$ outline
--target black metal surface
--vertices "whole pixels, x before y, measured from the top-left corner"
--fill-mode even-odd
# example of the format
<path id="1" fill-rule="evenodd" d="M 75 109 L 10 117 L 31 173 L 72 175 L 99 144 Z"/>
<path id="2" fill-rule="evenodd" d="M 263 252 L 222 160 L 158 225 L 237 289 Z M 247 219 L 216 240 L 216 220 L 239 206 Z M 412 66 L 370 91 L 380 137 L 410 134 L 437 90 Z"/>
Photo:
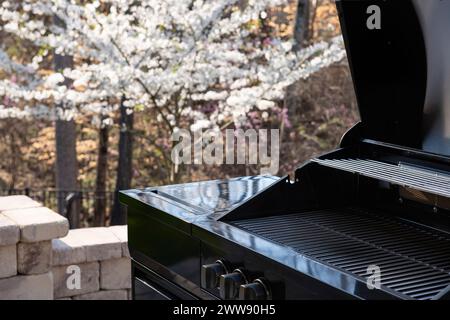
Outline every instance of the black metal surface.
<path id="1" fill-rule="evenodd" d="M 256 193 L 274 182 L 279 178 L 271 176 L 259 176 L 257 177 L 243 177 L 226 180 L 218 180 L 197 182 L 185 184 L 158 187 L 155 192 L 165 197 L 185 205 L 194 209 L 196 214 L 208 214 L 212 212 L 218 212 L 230 210 L 238 204 L 243 202 Z"/>
<path id="2" fill-rule="evenodd" d="M 297 252 L 364 279 L 368 278 L 367 269 L 372 264 L 381 268 L 381 285 L 397 292 L 406 298 L 417 299 L 431 299 L 450 285 L 450 237 L 446 234 L 435 231 L 375 212 L 371 212 L 358 208 L 342 208 L 260 218 L 237 221 L 231 223 L 242 229 L 286 246 Z"/>
<path id="3" fill-rule="evenodd" d="M 214 180 L 147 188 L 126 190 L 119 193 L 120 200 L 123 204 L 135 207 L 147 208 L 151 207 L 159 210 L 185 222 L 190 222 L 197 219 L 202 216 L 206 216 L 223 212 L 230 210 L 276 182 L 280 178 L 273 176 L 252 176 L 250 177 L 241 177 L 224 180 Z M 155 212 L 152 218 L 157 218 Z"/>
<path id="4" fill-rule="evenodd" d="M 427 61 L 427 91 L 424 111 L 423 144 L 422 149 L 441 154 L 450 155 L 450 117 L 447 115 L 450 110 L 450 43 L 448 40 L 448 34 L 450 30 L 450 1 L 412 0 L 418 15 L 425 41 Z"/>
<path id="5" fill-rule="evenodd" d="M 341 29 L 344 39 L 362 123 L 360 130 L 361 137 L 416 148 L 422 148 L 423 133 L 421 129 L 423 125 L 423 113 L 427 87 L 427 64 L 425 43 L 421 26 L 415 9 L 411 0 L 341 0 L 336 2 L 339 13 Z M 367 10 L 372 4 L 380 7 L 381 29 L 371 29 L 366 26 L 370 15 Z M 431 0 L 425 0 L 439 4 L 447 1 Z M 443 139 L 439 142 L 448 146 L 448 142 Z M 449 31 L 439 30 L 445 34 Z"/>
<path id="6" fill-rule="evenodd" d="M 213 299 L 212 295 L 203 293 L 200 287 L 200 263 L 201 253 L 199 240 L 191 235 L 192 223 L 219 214 L 223 210 L 230 209 L 241 201 L 245 200 L 272 184 L 278 178 L 267 176 L 257 176 L 253 177 L 243 177 L 226 180 L 203 181 L 189 184 L 129 190 L 120 192 L 120 201 L 127 206 L 128 220 L 128 241 L 131 254 L 135 262 L 139 263 L 163 277 L 167 281 L 183 288 L 195 296 L 202 299 Z"/>
<path id="7" fill-rule="evenodd" d="M 273 176 L 256 176 L 252 177 L 244 177 L 234 178 L 227 180 L 214 180 L 198 182 L 141 189 L 133 189 L 118 192 L 121 203 L 134 210 L 128 212 L 128 225 L 134 223 L 134 213 L 137 208 L 136 215 L 142 215 L 143 219 L 151 218 L 189 234 L 191 228 L 190 224 L 194 221 L 210 217 L 216 215 L 220 216 L 225 212 L 231 209 L 276 182 L 278 178 Z M 138 232 L 137 236 L 144 240 L 148 235 Z"/>
<path id="8" fill-rule="evenodd" d="M 450 2 L 438 0 L 338 0 L 337 4 L 342 29 L 362 122 L 357 131 L 361 138 L 367 138 L 420 149 L 442 155 L 450 156 L 450 117 L 448 117 L 450 106 L 449 76 L 450 72 L 450 45 L 447 39 L 450 28 Z M 375 5 L 380 8 L 380 29 L 367 28 L 367 21 L 372 15 L 368 13 L 368 8 Z"/>
<path id="9" fill-rule="evenodd" d="M 210 264 L 215 262 L 218 257 L 228 262 L 232 269 L 237 269 L 245 270 L 249 282 L 262 277 L 267 280 L 272 292 L 272 298 L 276 300 L 294 300 L 303 299 L 307 300 L 342 299 L 399 299 L 393 293 L 382 290 L 369 290 L 365 281 L 360 280 L 355 277 L 328 266 L 318 261 L 299 254 L 293 250 L 285 246 L 269 240 L 224 222 L 207 220 L 193 224 L 193 235 L 202 241 L 202 264 Z M 210 293 L 218 297 L 220 294 L 218 289 L 207 289 Z"/>
<path id="10" fill-rule="evenodd" d="M 161 276 L 161 274 L 155 272 L 156 270 L 147 265 L 142 264 L 133 259 L 132 260 L 132 274 L 133 280 L 132 287 L 133 299 L 138 300 L 176 300 L 180 299 L 187 300 L 195 300 L 200 299 L 193 294 L 192 290 L 189 291 L 173 282 L 168 278 Z"/>

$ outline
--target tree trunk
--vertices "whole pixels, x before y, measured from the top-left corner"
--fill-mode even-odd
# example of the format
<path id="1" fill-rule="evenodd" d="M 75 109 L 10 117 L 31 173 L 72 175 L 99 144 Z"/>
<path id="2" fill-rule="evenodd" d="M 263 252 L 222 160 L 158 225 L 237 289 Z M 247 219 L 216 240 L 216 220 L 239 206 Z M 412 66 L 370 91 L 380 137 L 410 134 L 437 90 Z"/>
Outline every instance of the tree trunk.
<path id="1" fill-rule="evenodd" d="M 316 6 L 317 0 L 297 0 L 297 6 L 295 24 L 294 33 L 294 37 L 295 43 L 294 48 L 295 52 L 300 50 L 307 45 L 310 40 L 312 36 L 311 27 L 311 21 L 314 15 L 315 14 L 310 14 L 315 10 Z M 291 102 L 296 101 L 297 96 L 299 96 L 300 92 L 298 92 L 298 86 L 294 83 L 286 88 L 286 93 L 284 99 L 284 105 L 288 112 L 288 117 L 291 118 L 295 115 L 297 110 L 303 107 L 299 104 Z M 283 139 L 283 135 L 281 135 L 281 139 Z"/>
<path id="2" fill-rule="evenodd" d="M 108 146 L 109 128 L 106 126 L 101 126 L 99 129 L 99 140 L 98 144 L 97 167 L 96 186 L 96 190 L 94 210 L 94 226 L 105 226 L 106 202 L 106 183 L 107 173 L 108 151 Z"/>
<path id="3" fill-rule="evenodd" d="M 132 147 L 133 137 L 132 133 L 134 120 L 133 113 L 127 114 L 127 108 L 122 104 L 125 100 L 123 97 L 120 109 L 120 124 L 119 151 L 118 167 L 117 170 L 116 186 L 114 196 L 114 202 L 111 214 L 111 225 L 121 225 L 126 224 L 126 213 L 124 208 L 120 203 L 118 197 L 118 191 L 130 188 L 132 176 Z"/>
<path id="4" fill-rule="evenodd" d="M 78 189 L 78 169 L 76 147 L 76 125 L 74 120 L 67 120 L 63 118 L 56 120 L 55 125 L 56 155 L 56 188 L 58 192 L 58 212 L 67 216 L 71 228 L 77 228 L 79 225 L 79 213 L 80 205 Z M 54 68 L 57 73 L 66 68 L 71 68 L 73 65 L 73 57 L 64 55 L 54 54 Z M 66 192 L 75 192 L 75 197 L 70 206 L 66 202 L 66 198 L 69 194 Z M 57 26 L 64 27 L 64 23 L 55 16 L 53 21 Z M 57 106 L 57 111 L 63 111 L 67 107 L 63 104 Z M 64 83 L 68 87 L 71 85 L 67 78 Z"/>
<path id="5" fill-rule="evenodd" d="M 74 121 L 57 120 L 55 124 L 56 134 L 56 186 L 58 193 L 58 209 L 61 214 L 65 214 L 69 221 L 71 228 L 77 228 L 79 225 L 79 207 L 80 209 L 78 194 L 78 183 L 77 179 L 78 169 L 76 154 L 76 126 Z M 66 211 L 67 206 L 66 199 L 70 192 L 75 192 L 77 197 L 71 202 L 70 208 Z"/>
<path id="6" fill-rule="evenodd" d="M 295 23 L 294 38 L 296 43 L 295 48 L 297 50 L 301 49 L 310 38 L 310 0 L 298 0 L 297 5 L 296 19 Z"/>

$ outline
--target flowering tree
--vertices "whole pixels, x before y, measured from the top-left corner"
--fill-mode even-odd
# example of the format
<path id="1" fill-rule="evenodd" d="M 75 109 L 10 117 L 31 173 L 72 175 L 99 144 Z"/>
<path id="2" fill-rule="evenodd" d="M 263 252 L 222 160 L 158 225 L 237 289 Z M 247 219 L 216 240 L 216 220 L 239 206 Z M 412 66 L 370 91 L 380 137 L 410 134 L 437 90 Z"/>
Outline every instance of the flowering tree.
<path id="1" fill-rule="evenodd" d="M 170 157 L 170 134 L 181 128 L 189 128 L 193 131 L 209 128 L 219 130 L 229 125 L 241 126 L 257 115 L 263 118 L 277 108 L 287 86 L 340 59 L 345 55 L 340 37 L 328 43 L 319 43 L 299 51 L 293 50 L 293 42 L 268 37 L 260 32 L 269 8 L 285 4 L 284 0 L 209 0 L 203 1 L 157 0 L 135 1 L 119 0 L 87 1 L 65 0 L 21 0 L 17 1 L 3 1 L 0 5 L 0 36 L 13 37 L 24 43 L 28 54 L 20 58 L 6 46 L 0 43 L 0 118 L 41 118 L 53 120 L 86 119 L 86 115 L 103 127 L 111 125 L 116 110 L 120 108 L 122 115 L 141 111 L 151 116 L 152 138 L 155 147 L 174 173 Z M 55 56 L 70 57 L 72 62 L 61 69 L 51 70 Z M 121 121 L 121 133 L 127 130 L 128 121 Z"/>
<path id="2" fill-rule="evenodd" d="M 98 113 L 110 101 L 118 101 L 125 96 L 125 105 L 132 111 L 151 109 L 167 129 L 174 130 L 185 122 L 190 124 L 192 130 L 218 126 L 229 121 L 239 124 L 246 119 L 246 114 L 252 110 L 268 110 L 282 99 L 287 86 L 321 68 L 341 59 L 344 55 L 340 38 L 334 39 L 329 43 L 319 43 L 296 53 L 292 49 L 292 42 L 259 37 L 258 26 L 267 8 L 283 4 L 283 0 L 251 0 L 243 4 L 239 0 L 194 1 L 164 0 L 130 1 L 110 0 L 98 1 L 40 0 L 24 0 L 19 2 L 2 2 L 0 12 L 3 32 L 11 33 L 34 44 L 38 52 L 26 63 L 19 63 L 7 55 L 5 48 L 0 49 L 0 68 L 11 76 L 0 80 L 0 95 L 15 103 L 0 108 L 2 116 L 75 117 L 80 111 Z M 55 53 L 74 56 L 75 66 L 49 75 L 40 75 L 39 71 L 47 56 Z M 62 102 L 71 105 L 70 109 L 56 111 L 48 106 Z M 55 17 L 61 21 L 63 26 L 52 23 Z M 68 87 L 65 78 L 71 79 L 72 85 Z M 210 107 L 207 113 L 203 111 L 205 104 Z"/>
<path id="3" fill-rule="evenodd" d="M 193 131 L 209 128 L 219 130 L 229 125 L 242 126 L 255 114 L 265 117 L 278 106 L 284 97 L 285 88 L 301 78 L 307 78 L 310 74 L 343 58 L 345 54 L 341 38 L 332 39 L 329 43 L 319 43 L 298 51 L 293 49 L 294 43 L 261 34 L 261 27 L 271 8 L 285 4 L 286 0 L 145 0 L 141 1 L 117 0 L 32 0 L 7 1 L 0 3 L 0 32 L 15 37 L 30 45 L 29 59 L 16 59 L 5 46 L 0 49 L 0 117 L 68 119 L 89 115 L 94 122 L 107 126 L 113 123 L 112 116 L 118 108 L 126 108 L 126 113 L 141 112 L 152 115 L 153 141 L 163 157 L 170 159 L 170 134 L 182 128 L 189 128 Z M 73 66 L 49 72 L 49 62 L 55 54 L 73 57 Z"/>

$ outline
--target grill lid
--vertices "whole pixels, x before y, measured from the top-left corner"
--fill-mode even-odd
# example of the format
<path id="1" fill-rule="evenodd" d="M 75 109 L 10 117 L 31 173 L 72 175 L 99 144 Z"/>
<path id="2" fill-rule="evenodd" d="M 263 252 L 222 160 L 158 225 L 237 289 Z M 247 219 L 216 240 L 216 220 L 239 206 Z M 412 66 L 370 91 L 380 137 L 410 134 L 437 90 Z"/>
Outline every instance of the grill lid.
<path id="1" fill-rule="evenodd" d="M 450 157 L 450 43 L 447 38 L 450 31 L 450 1 L 432 0 L 357 0 L 338 0 L 337 5 L 362 122 L 360 127 L 361 137 L 419 149 Z M 380 29 L 377 29 L 378 16 Z"/>

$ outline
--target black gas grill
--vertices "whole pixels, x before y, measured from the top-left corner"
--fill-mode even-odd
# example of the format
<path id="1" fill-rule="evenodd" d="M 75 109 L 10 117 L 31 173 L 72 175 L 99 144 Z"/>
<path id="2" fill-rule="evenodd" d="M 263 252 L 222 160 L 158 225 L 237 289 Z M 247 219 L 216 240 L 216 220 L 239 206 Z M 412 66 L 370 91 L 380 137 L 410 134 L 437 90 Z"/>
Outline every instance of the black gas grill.
<path id="1" fill-rule="evenodd" d="M 129 244 L 133 260 L 134 299 L 255 299 L 404 299 L 423 300 L 450 299 L 450 46 L 447 38 L 450 31 L 450 1 L 428 0 L 387 0 L 383 1 L 341 0 L 337 4 L 362 120 L 345 134 L 338 149 L 306 162 L 295 171 L 294 177 L 248 177 L 124 191 L 119 197 L 128 208 Z M 369 5 L 378 5 L 381 13 L 381 29 L 367 28 L 368 10 Z"/>

